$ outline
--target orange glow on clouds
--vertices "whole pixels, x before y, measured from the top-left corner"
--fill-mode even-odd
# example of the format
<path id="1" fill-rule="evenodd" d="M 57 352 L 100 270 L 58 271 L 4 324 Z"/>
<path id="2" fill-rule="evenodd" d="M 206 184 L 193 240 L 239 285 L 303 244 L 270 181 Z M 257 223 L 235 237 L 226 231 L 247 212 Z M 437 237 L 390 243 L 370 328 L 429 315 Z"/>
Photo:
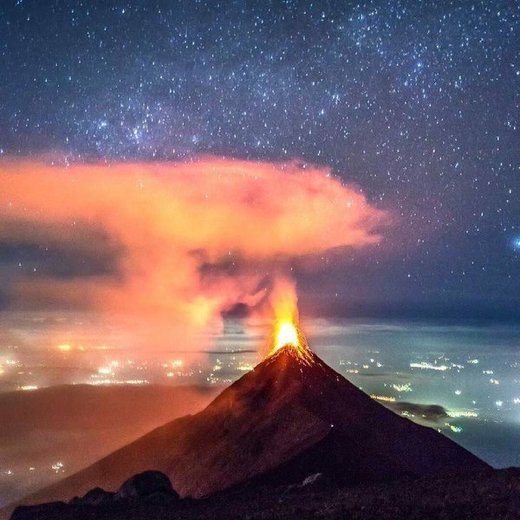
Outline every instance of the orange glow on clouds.
<path id="1" fill-rule="evenodd" d="M 18 244 L 43 244 L 72 251 L 76 263 L 108 248 L 116 258 L 116 272 L 66 278 L 20 275 L 12 284 L 13 296 L 20 306 L 53 303 L 64 307 L 85 306 L 149 326 L 154 343 L 175 342 L 182 338 L 182 347 L 188 347 L 210 323 L 219 317 L 221 311 L 238 302 L 254 304 L 266 295 L 257 288 L 266 275 L 258 269 L 245 269 L 233 274 L 222 272 L 210 277 L 201 275 L 201 267 L 237 257 L 243 265 L 266 262 L 275 266 L 278 259 L 321 252 L 337 246 L 359 247 L 376 242 L 379 238 L 375 231 L 386 218 L 385 214 L 369 205 L 357 189 L 343 185 L 324 168 L 314 167 L 303 168 L 296 163 L 278 164 L 206 158 L 190 163 L 147 163 L 75 164 L 68 167 L 51 165 L 41 162 L 2 160 L 0 166 L 0 242 Z"/>

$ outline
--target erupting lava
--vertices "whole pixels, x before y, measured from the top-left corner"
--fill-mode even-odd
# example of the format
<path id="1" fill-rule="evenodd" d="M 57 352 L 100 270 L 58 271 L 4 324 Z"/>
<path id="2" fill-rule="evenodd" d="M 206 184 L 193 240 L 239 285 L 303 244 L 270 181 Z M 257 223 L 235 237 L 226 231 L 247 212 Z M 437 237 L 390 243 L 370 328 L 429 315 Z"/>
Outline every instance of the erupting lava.
<path id="1" fill-rule="evenodd" d="M 275 316 L 271 346 L 269 356 L 275 355 L 282 349 L 289 349 L 292 354 L 300 360 L 309 363 L 313 360 L 305 338 L 298 325 L 298 319 L 297 298 L 294 285 L 292 282 L 285 280 L 279 280 L 276 285 L 271 297 L 271 302 Z"/>
<path id="2" fill-rule="evenodd" d="M 281 321 L 276 321 L 273 334 L 273 345 L 269 355 L 270 356 L 276 355 L 281 349 L 290 349 L 290 352 L 300 360 L 308 363 L 312 361 L 309 348 L 302 332 L 294 322 L 287 320 L 279 320 Z"/>
<path id="3" fill-rule="evenodd" d="M 298 346 L 299 342 L 297 328 L 293 323 L 287 322 L 282 322 L 278 324 L 277 330 L 278 329 L 275 333 L 275 349 L 279 349 L 286 345 L 290 345 L 294 347 Z"/>

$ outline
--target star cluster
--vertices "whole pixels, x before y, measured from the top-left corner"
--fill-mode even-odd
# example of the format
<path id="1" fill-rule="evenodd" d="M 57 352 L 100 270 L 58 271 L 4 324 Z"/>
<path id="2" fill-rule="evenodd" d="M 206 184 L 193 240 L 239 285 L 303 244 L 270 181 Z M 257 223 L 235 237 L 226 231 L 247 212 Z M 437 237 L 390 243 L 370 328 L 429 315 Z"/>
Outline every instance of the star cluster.
<path id="1" fill-rule="evenodd" d="M 331 167 L 334 175 L 358 184 L 371 202 L 396 212 L 396 227 L 386 241 L 363 256 L 323 256 L 323 275 L 301 280 L 302 287 L 312 294 L 335 294 L 340 308 L 354 297 L 374 305 L 391 300 L 414 306 L 417 302 L 435 305 L 457 301 L 459 310 L 469 303 L 518 315 L 519 263 L 517 240 L 520 224 L 520 5 L 509 0 L 432 2 L 416 0 L 345 2 L 326 1 L 178 2 L 121 1 L 99 2 L 77 1 L 44 2 L 20 0 L 2 2 L 0 22 L 0 60 L 2 71 L 0 106 L 0 154 L 23 156 L 55 154 L 69 162 L 91 160 L 185 160 L 207 154 L 274 161 L 293 159 Z M 4 251 L 3 262 L 39 264 L 50 252 Z"/>

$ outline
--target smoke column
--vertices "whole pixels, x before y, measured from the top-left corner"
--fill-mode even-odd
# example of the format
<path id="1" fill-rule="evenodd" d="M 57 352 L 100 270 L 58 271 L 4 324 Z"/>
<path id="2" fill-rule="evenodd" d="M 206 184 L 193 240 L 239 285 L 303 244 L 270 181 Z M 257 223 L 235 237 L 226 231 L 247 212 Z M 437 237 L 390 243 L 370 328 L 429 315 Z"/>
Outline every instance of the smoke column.
<path id="1" fill-rule="evenodd" d="M 40 273 L 10 275 L 7 287 L 9 308 L 88 308 L 150 329 L 152 345 L 179 340 L 188 348 L 200 348 L 200 336 L 225 310 L 238 303 L 254 305 L 267 295 L 261 284 L 270 275 L 263 265 L 275 266 L 283 259 L 321 252 L 337 246 L 361 247 L 378 241 L 377 229 L 388 220 L 387 215 L 371 206 L 355 187 L 345 186 L 324 168 L 304 166 L 295 163 L 277 164 L 208 158 L 188 163 L 134 163 L 53 165 L 40 161 L 4 160 L 0 163 L 0 243 L 12 247 L 43 247 L 60 252 L 68 269 L 61 264 Z M 269 287 L 278 287 L 271 278 Z"/>

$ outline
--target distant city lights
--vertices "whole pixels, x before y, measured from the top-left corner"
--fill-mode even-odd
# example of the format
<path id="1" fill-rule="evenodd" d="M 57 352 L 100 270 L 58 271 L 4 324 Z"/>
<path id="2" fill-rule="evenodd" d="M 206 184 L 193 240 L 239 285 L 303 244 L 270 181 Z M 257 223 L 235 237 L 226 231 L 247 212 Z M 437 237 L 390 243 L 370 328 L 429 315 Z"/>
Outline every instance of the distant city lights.
<path id="1" fill-rule="evenodd" d="M 33 391 L 38 389 L 39 387 L 36 385 L 22 385 L 17 388 L 22 391 Z"/>
<path id="2" fill-rule="evenodd" d="M 146 385 L 150 384 L 150 381 L 146 379 L 126 379 L 122 380 L 110 379 L 97 379 L 90 382 L 89 384 L 96 386 L 111 385 Z"/>
<path id="3" fill-rule="evenodd" d="M 396 400 L 396 398 L 395 397 L 380 395 L 373 394 L 369 396 L 371 397 L 371 398 L 378 401 L 389 402 L 395 402 Z"/>
<path id="4" fill-rule="evenodd" d="M 392 387 L 393 388 L 398 392 L 400 393 L 403 392 L 412 392 L 411 384 L 410 383 L 407 383 L 403 384 L 393 384 Z"/>
<path id="5" fill-rule="evenodd" d="M 474 418 L 478 417 L 478 413 L 474 411 L 468 410 L 448 410 L 447 413 L 448 416 L 454 418 L 466 417 L 467 418 Z"/>
<path id="6" fill-rule="evenodd" d="M 64 463 L 59 461 L 51 465 L 52 470 L 57 474 L 60 473 L 64 473 Z"/>
<path id="7" fill-rule="evenodd" d="M 451 431 L 455 433 L 459 433 L 463 431 L 463 428 L 461 427 L 449 424 L 448 423 L 448 427 L 452 430 Z"/>
<path id="8" fill-rule="evenodd" d="M 410 368 L 414 368 L 439 371 L 444 371 L 448 370 L 449 367 L 445 365 L 438 365 L 426 362 L 413 362 L 409 364 Z"/>

